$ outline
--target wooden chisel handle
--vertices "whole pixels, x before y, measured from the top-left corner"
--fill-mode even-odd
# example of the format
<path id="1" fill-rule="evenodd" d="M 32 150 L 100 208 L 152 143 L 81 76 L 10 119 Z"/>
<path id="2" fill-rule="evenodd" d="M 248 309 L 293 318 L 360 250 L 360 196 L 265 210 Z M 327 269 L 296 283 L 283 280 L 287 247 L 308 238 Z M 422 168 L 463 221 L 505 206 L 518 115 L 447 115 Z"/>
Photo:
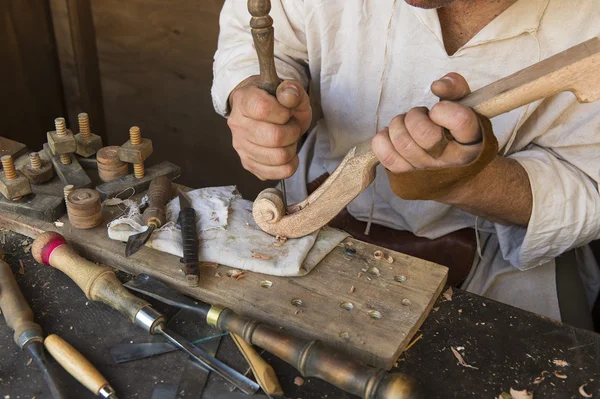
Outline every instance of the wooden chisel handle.
<path id="1" fill-rule="evenodd" d="M 401 373 L 388 373 L 384 370 L 371 367 L 347 357 L 336 351 L 329 349 L 321 341 L 310 341 L 285 334 L 257 321 L 246 318 L 237 314 L 230 309 L 225 309 L 213 306 L 207 316 L 207 323 L 222 330 L 239 335 L 246 341 L 264 349 L 295 367 L 303 376 L 319 378 L 349 393 L 360 396 L 364 399 L 412 399 L 423 398 L 417 383 L 409 377 Z"/>
<path id="2" fill-rule="evenodd" d="M 41 343 L 43 339 L 41 327 L 33 321 L 34 315 L 29 305 L 23 295 L 17 283 L 11 268 L 7 263 L 0 259 L 0 307 L 7 324 L 14 332 L 14 340 L 21 349 L 32 340 L 36 340 Z M 20 339 L 22 334 L 29 330 L 28 338 L 24 340 Z"/>
<path id="3" fill-rule="evenodd" d="M 248 343 L 241 337 L 238 334 L 230 333 L 231 337 L 249 365 L 256 380 L 264 392 L 271 397 L 283 397 L 284 393 L 282 388 L 280 385 L 274 370 L 257 352 L 253 346 Z"/>
<path id="4" fill-rule="evenodd" d="M 114 393 L 114 391 L 104 376 L 78 351 L 66 341 L 57 335 L 51 334 L 44 339 L 44 344 L 47 350 L 60 365 L 79 382 L 96 395 L 101 395 L 105 397 L 111 397 L 108 392 Z M 107 394 L 102 394 L 104 392 Z"/>
<path id="5" fill-rule="evenodd" d="M 274 59 L 274 34 L 273 21 L 269 14 L 271 7 L 270 0 L 248 0 L 248 10 L 252 16 L 250 23 L 252 35 L 259 62 L 260 72 L 260 76 L 259 87 L 274 96 L 281 81 L 277 74 Z"/>
<path id="6" fill-rule="evenodd" d="M 74 252 L 67 244 L 63 236 L 55 232 L 44 232 L 34 240 L 31 251 L 37 262 L 57 268 L 70 277 L 83 291 L 88 299 L 105 303 L 125 315 L 130 321 L 135 323 L 138 310 L 151 305 L 145 301 L 135 296 L 125 289 L 112 270 L 108 267 L 97 265 L 83 258 Z"/>
<path id="7" fill-rule="evenodd" d="M 148 192 L 149 201 L 149 205 L 143 213 L 142 217 L 144 225 L 154 224 L 157 229 L 164 224 L 166 218 L 165 213 L 165 207 L 172 195 L 172 187 L 170 179 L 165 176 L 158 176 L 151 181 Z"/>

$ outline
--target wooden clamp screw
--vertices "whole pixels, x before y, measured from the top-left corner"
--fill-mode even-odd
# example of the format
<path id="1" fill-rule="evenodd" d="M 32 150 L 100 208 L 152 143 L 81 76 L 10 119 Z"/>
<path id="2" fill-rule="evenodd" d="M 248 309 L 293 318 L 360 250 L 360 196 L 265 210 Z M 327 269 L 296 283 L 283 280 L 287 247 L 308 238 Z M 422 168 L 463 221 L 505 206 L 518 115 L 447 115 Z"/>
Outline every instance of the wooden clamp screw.
<path id="1" fill-rule="evenodd" d="M 129 167 L 127 163 L 120 160 L 119 157 L 119 146 L 108 146 L 100 149 L 96 155 L 98 171 L 100 179 L 104 182 L 109 182 L 123 176 L 127 175 L 129 172 Z"/>
<path id="2" fill-rule="evenodd" d="M 134 172 L 134 176 L 139 179 L 143 178 L 145 174 L 144 166 L 144 162 L 153 151 L 151 139 L 142 138 L 140 128 L 137 126 L 133 126 L 129 129 L 130 139 L 120 147 L 118 154 L 121 161 L 133 164 Z"/>
<path id="3" fill-rule="evenodd" d="M 66 203 L 69 220 L 72 226 L 79 229 L 89 229 L 98 226 L 102 221 L 102 213 L 100 197 L 99 193 L 92 189 L 84 189 L 75 189 L 66 196 Z M 66 185 L 65 190 L 65 194 L 69 191 Z"/>
<path id="4" fill-rule="evenodd" d="M 101 137 L 95 134 L 91 133 L 89 121 L 89 117 L 87 113 L 78 113 L 79 132 L 75 137 L 77 147 L 76 152 L 79 155 L 86 158 L 95 154 L 102 146 L 102 141 Z"/>
<path id="5" fill-rule="evenodd" d="M 2 166 L 4 170 L 4 173 L 0 174 L 0 191 L 8 200 L 18 200 L 32 192 L 29 180 L 20 172 L 15 169 L 14 162 L 11 155 L 6 155 L 1 158 Z"/>
<path id="6" fill-rule="evenodd" d="M 39 153 L 33 152 L 29 154 L 29 160 L 30 162 L 21 168 L 21 172 L 27 177 L 31 184 L 41 184 L 48 181 L 54 177 L 54 170 L 51 162 L 41 159 Z"/>
<path id="7" fill-rule="evenodd" d="M 55 131 L 47 132 L 48 145 L 54 155 L 59 155 L 61 163 L 65 165 L 71 164 L 71 154 L 77 151 L 77 142 L 71 130 L 67 129 L 65 118 L 55 118 Z"/>

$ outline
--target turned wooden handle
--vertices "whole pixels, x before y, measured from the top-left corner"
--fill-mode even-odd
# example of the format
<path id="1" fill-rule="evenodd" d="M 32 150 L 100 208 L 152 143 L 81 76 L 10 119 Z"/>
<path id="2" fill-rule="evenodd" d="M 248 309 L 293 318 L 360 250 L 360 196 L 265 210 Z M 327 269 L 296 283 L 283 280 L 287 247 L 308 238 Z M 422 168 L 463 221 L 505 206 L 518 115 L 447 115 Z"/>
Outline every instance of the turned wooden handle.
<path id="1" fill-rule="evenodd" d="M 250 23 L 251 31 L 259 62 L 260 72 L 260 78 L 259 87 L 264 90 L 275 96 L 277 88 L 281 81 L 277 74 L 274 59 L 274 34 L 273 21 L 269 14 L 271 7 L 270 0 L 248 0 L 248 10 L 252 16 Z"/>
<path id="2" fill-rule="evenodd" d="M 164 224 L 166 218 L 164 209 L 168 201 L 170 200 L 172 192 L 172 187 L 170 179 L 165 176 L 158 176 L 151 181 L 148 192 L 149 201 L 149 205 L 143 213 L 142 217 L 144 225 L 155 224 L 156 229 L 160 227 Z"/>
<path id="3" fill-rule="evenodd" d="M 39 337 L 40 343 L 42 339 L 42 331 L 40 326 L 33 321 L 34 317 L 32 310 L 24 297 L 18 285 L 10 267 L 7 263 L 0 259 L 0 307 L 7 324 L 14 332 L 14 341 L 20 346 L 19 338 L 23 332 L 30 330 L 38 331 Z"/>
<path id="4" fill-rule="evenodd" d="M 284 393 L 282 388 L 280 385 L 274 370 L 257 352 L 254 347 L 237 334 L 233 333 L 229 333 L 231 337 L 249 365 L 256 380 L 264 392 L 271 397 L 283 397 Z"/>
<path id="5" fill-rule="evenodd" d="M 57 335 L 51 334 L 44 340 L 44 344 L 47 350 L 60 365 L 79 382 L 96 395 L 98 395 L 101 389 L 110 384 L 102 375 L 83 355 L 67 342 Z"/>
<path id="6" fill-rule="evenodd" d="M 304 377 L 315 377 L 325 381 L 349 393 L 360 396 L 364 399 L 413 399 L 422 398 L 420 389 L 412 379 L 402 373 L 388 373 L 384 370 L 371 367 L 349 358 L 328 348 L 319 341 L 310 341 L 284 334 L 268 326 L 241 316 L 229 309 L 225 309 L 220 312 L 216 321 L 216 327 L 226 331 L 240 335 L 244 340 L 266 350 L 295 367 Z"/>
<path id="7" fill-rule="evenodd" d="M 83 291 L 88 299 L 105 303 L 125 315 L 131 322 L 135 322 L 135 317 L 140 309 L 149 305 L 149 303 L 135 296 L 125 289 L 112 270 L 107 267 L 97 265 L 83 258 L 74 252 L 67 244 L 63 236 L 55 232 L 44 232 L 34 240 L 31 251 L 37 262 L 57 268 L 70 277 Z"/>
<path id="8" fill-rule="evenodd" d="M 491 119 L 492 118 L 520 107 L 565 91 L 572 91 L 581 103 L 597 101 L 600 97 L 600 80 L 598 76 L 600 68 L 600 38 L 596 37 L 553 56 L 482 88 L 475 91 L 458 102 Z M 443 135 L 442 139 L 433 147 L 435 152 L 440 151 L 438 157 L 449 141 L 449 137 Z"/>

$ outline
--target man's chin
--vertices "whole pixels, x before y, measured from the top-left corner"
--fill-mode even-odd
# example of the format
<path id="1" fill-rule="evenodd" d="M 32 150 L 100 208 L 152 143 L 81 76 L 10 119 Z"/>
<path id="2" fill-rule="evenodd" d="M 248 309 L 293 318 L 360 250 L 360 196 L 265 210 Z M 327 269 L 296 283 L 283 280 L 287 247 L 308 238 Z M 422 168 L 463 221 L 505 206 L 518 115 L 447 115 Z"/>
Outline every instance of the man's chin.
<path id="1" fill-rule="evenodd" d="M 454 2 L 456 0 L 405 0 L 406 3 L 412 6 L 420 8 L 428 9 L 432 9 L 444 7 Z"/>

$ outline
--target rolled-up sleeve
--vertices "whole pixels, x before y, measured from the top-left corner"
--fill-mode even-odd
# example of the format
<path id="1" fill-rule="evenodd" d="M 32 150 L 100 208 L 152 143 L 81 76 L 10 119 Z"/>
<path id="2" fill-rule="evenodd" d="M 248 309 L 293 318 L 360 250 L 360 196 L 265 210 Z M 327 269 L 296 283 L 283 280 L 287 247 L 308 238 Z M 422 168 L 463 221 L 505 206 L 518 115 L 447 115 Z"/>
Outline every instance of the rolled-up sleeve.
<path id="1" fill-rule="evenodd" d="M 521 151 L 508 156 L 518 161 L 528 174 L 533 197 L 532 214 L 527 228 L 495 224 L 503 257 L 518 269 L 526 270 L 545 263 L 569 250 L 586 244 L 595 239 L 600 238 L 600 197 L 598 189 L 598 183 L 600 179 L 600 105 L 574 104 L 565 111 L 550 127 L 547 131 L 540 135 Z"/>
<path id="2" fill-rule="evenodd" d="M 218 48 L 214 56 L 212 96 L 214 108 L 220 114 L 225 116 L 229 113 L 228 102 L 229 94 L 241 82 L 250 76 L 259 74 L 259 68 L 257 56 L 254 46 L 249 23 L 251 16 L 247 9 L 247 2 L 242 0 L 226 0 L 220 15 L 220 30 L 218 42 Z M 275 37 L 275 63 L 277 72 L 280 78 L 298 80 L 306 87 L 308 83 L 308 59 L 305 33 L 304 28 L 304 2 L 300 0 L 271 0 L 272 8 L 270 14 L 274 21 Z"/>

